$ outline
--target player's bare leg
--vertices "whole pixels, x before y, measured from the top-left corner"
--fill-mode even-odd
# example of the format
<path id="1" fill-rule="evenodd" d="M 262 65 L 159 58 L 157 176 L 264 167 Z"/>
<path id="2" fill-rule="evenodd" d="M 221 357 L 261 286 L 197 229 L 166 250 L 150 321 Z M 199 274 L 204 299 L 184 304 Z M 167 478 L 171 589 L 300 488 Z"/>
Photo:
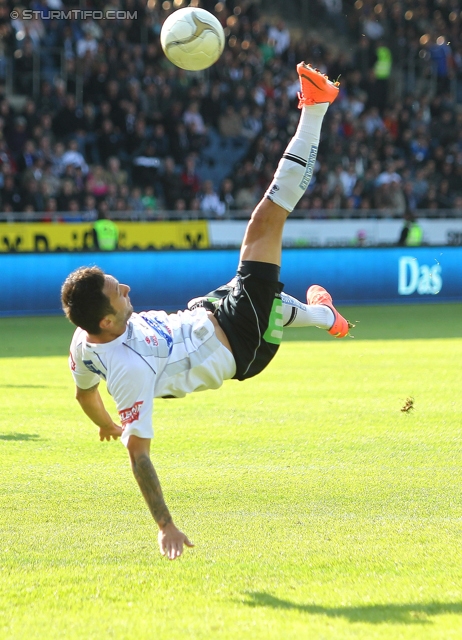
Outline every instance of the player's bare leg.
<path id="1" fill-rule="evenodd" d="M 279 205 L 271 201 L 265 197 L 257 206 L 253 212 L 245 233 L 241 248 L 240 261 L 250 261 L 265 262 L 281 266 L 282 241 L 283 228 L 289 212 Z"/>
<path id="2" fill-rule="evenodd" d="M 323 119 L 328 108 L 338 95 L 338 83 L 331 82 L 327 77 L 309 65 L 301 63 L 297 66 L 301 87 L 299 106 L 301 113 L 300 121 L 296 132 L 284 153 L 280 161 L 273 180 L 263 198 L 254 211 L 244 237 L 241 253 L 241 261 L 258 261 L 281 265 L 282 234 L 284 225 L 287 217 L 304 194 L 310 182 L 314 169 Z"/>

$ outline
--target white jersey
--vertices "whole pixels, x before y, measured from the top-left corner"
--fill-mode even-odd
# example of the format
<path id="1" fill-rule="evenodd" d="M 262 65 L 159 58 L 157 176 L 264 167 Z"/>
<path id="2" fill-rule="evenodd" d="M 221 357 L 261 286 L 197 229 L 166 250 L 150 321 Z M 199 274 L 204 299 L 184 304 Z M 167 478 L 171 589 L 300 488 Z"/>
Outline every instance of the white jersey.
<path id="1" fill-rule="evenodd" d="M 224 380 L 232 378 L 237 370 L 233 355 L 217 338 L 214 325 L 208 317 L 205 309 L 199 308 L 193 311 L 183 311 L 169 315 L 163 311 L 151 311 L 132 314 L 123 335 L 108 343 L 94 344 L 87 341 L 87 332 L 79 328 L 75 331 L 71 345 L 69 363 L 75 383 L 80 389 L 89 389 L 102 379 L 106 381 L 108 391 L 115 400 L 123 428 L 122 442 L 127 446 L 130 435 L 146 438 L 153 438 L 152 415 L 154 398 L 167 396 L 182 397 L 191 392 L 220 387 Z"/>

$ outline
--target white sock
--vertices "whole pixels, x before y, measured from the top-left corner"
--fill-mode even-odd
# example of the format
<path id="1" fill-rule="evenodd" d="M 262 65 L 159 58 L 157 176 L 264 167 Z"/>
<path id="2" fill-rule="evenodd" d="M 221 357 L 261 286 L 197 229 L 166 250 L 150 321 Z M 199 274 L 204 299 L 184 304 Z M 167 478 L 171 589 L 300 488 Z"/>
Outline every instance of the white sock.
<path id="1" fill-rule="evenodd" d="M 311 180 L 315 164 L 319 143 L 321 128 L 324 116 L 328 109 L 329 102 L 302 107 L 299 124 L 294 136 L 290 142 L 279 163 L 272 182 L 264 195 L 290 213 L 304 194 Z"/>
<path id="2" fill-rule="evenodd" d="M 301 302 L 295 298 L 282 291 L 281 298 L 283 305 L 283 326 L 301 327 L 312 326 L 316 326 L 320 328 L 328 330 L 333 326 L 335 319 L 333 311 L 327 305 L 308 305 Z"/>

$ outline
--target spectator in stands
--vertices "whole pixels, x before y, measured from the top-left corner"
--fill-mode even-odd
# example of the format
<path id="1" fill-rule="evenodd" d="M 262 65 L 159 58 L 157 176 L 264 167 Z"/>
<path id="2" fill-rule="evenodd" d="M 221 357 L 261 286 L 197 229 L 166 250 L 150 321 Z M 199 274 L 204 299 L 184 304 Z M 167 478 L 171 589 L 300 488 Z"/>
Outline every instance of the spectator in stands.
<path id="1" fill-rule="evenodd" d="M 83 203 L 84 219 L 86 220 L 90 220 L 92 221 L 97 219 L 98 215 L 96 198 L 92 195 L 86 195 Z"/>
<path id="2" fill-rule="evenodd" d="M 133 130 L 126 136 L 122 147 L 125 154 L 129 157 L 133 157 L 139 153 L 145 144 L 148 136 L 146 121 L 144 117 L 141 116 L 136 118 Z M 120 148 L 118 141 L 116 151 Z"/>
<path id="3" fill-rule="evenodd" d="M 199 105 L 197 101 L 194 101 L 188 106 L 183 115 L 183 120 L 187 128 L 192 131 L 200 135 L 205 135 L 207 131 L 205 125 L 203 118 L 199 110 Z"/>
<path id="4" fill-rule="evenodd" d="M 225 204 L 220 200 L 219 196 L 215 191 L 213 183 L 211 180 L 205 180 L 202 185 L 200 197 L 200 209 L 206 218 L 220 218 L 225 214 L 226 208 Z"/>
<path id="5" fill-rule="evenodd" d="M 65 173 L 67 167 L 70 165 L 74 167 L 79 167 L 84 175 L 88 174 L 89 169 L 82 154 L 78 150 L 79 145 L 77 139 L 74 138 L 69 141 L 67 150 L 64 153 L 61 160 Z"/>
<path id="6" fill-rule="evenodd" d="M 42 173 L 42 176 L 40 182 L 42 191 L 45 197 L 56 197 L 61 187 L 61 181 L 60 177 L 53 172 L 53 166 L 51 162 L 45 162 Z"/>
<path id="7" fill-rule="evenodd" d="M 164 161 L 160 178 L 160 183 L 162 188 L 164 204 L 167 210 L 171 210 L 175 209 L 175 203 L 181 198 L 183 191 L 183 184 L 179 173 L 176 167 L 175 162 L 172 157 L 167 157 Z"/>
<path id="8" fill-rule="evenodd" d="M 233 211 L 236 207 L 236 201 L 234 195 L 234 185 L 232 179 L 227 178 L 222 181 L 219 194 L 220 201 L 224 203 L 225 208 L 226 212 Z"/>
<path id="9" fill-rule="evenodd" d="M 69 211 L 70 202 L 73 200 L 78 200 L 78 195 L 72 181 L 67 179 L 62 181 L 62 187 L 57 199 L 58 211 Z"/>
<path id="10" fill-rule="evenodd" d="M 178 122 L 171 136 L 170 145 L 171 153 L 176 163 L 183 164 L 185 159 L 189 154 L 191 150 L 190 139 L 185 124 L 181 122 Z"/>
<path id="11" fill-rule="evenodd" d="M 18 93 L 31 97 L 33 95 L 34 79 L 34 70 L 35 66 L 34 59 L 34 46 L 31 39 L 26 39 L 21 50 L 17 50 L 14 62 L 14 74 L 15 86 Z M 36 54 L 36 60 L 38 65 L 38 54 Z"/>
<path id="12" fill-rule="evenodd" d="M 98 43 L 92 32 L 89 29 L 84 35 L 84 36 L 77 41 L 76 50 L 77 56 L 80 58 L 86 58 L 87 63 L 93 59 L 96 55 L 98 48 Z"/>
<path id="13" fill-rule="evenodd" d="M 119 194 L 118 186 L 113 183 L 107 184 L 107 192 L 104 198 L 104 200 L 108 207 L 108 211 L 115 211 L 117 201 Z"/>
<path id="14" fill-rule="evenodd" d="M 19 116 L 14 119 L 13 127 L 5 126 L 5 136 L 8 148 L 14 158 L 18 157 L 24 149 L 28 136 L 26 119 L 22 116 Z"/>
<path id="15" fill-rule="evenodd" d="M 199 191 L 200 187 L 200 180 L 196 170 L 196 158 L 190 154 L 186 159 L 184 165 L 184 169 L 180 176 L 182 187 L 182 197 L 186 202 L 187 208 L 190 208 L 192 201 Z"/>
<path id="16" fill-rule="evenodd" d="M 141 147 L 133 159 L 133 172 L 132 170 L 133 183 L 142 187 L 149 186 L 156 182 L 161 166 L 161 160 L 157 155 L 157 151 L 153 142 L 148 139 Z"/>
<path id="17" fill-rule="evenodd" d="M 174 211 L 181 212 L 183 212 L 187 210 L 186 201 L 182 198 L 178 198 L 175 203 L 174 206 Z"/>
<path id="18" fill-rule="evenodd" d="M 105 197 L 108 192 L 108 184 L 107 180 L 106 175 L 102 166 L 96 164 L 92 169 L 88 176 L 87 180 L 86 187 L 90 194 L 99 200 Z"/>
<path id="19" fill-rule="evenodd" d="M 127 202 L 129 209 L 135 213 L 140 213 L 144 211 L 144 207 L 142 199 L 142 190 L 138 187 L 132 188 L 128 197 Z"/>
<path id="20" fill-rule="evenodd" d="M 102 121 L 102 130 L 98 137 L 97 146 L 99 160 L 102 165 L 106 164 L 110 156 L 117 156 L 121 148 L 120 138 L 118 133 L 116 131 L 113 121 L 107 118 Z"/>
<path id="21" fill-rule="evenodd" d="M 274 51 L 276 55 L 281 56 L 286 52 L 290 45 L 291 38 L 289 29 L 288 29 L 283 20 L 278 20 L 275 24 L 270 27 L 268 31 L 268 36 L 269 40 L 273 42 Z"/>
<path id="22" fill-rule="evenodd" d="M 219 133 L 225 138 L 232 138 L 236 139 L 242 136 L 243 125 L 241 115 L 237 113 L 233 105 L 229 104 L 223 113 L 218 117 Z"/>
<path id="23" fill-rule="evenodd" d="M 221 85 L 216 81 L 212 85 L 210 90 L 206 96 L 202 99 L 201 103 L 200 112 L 203 118 L 204 126 L 211 126 L 218 130 L 218 119 L 225 105 L 225 101 L 222 95 Z"/>
<path id="24" fill-rule="evenodd" d="M 165 158 L 170 152 L 170 143 L 163 124 L 157 123 L 154 127 L 152 137 L 152 141 L 156 148 L 156 155 L 160 158 Z"/>
<path id="25" fill-rule="evenodd" d="M 15 183 L 14 177 L 11 175 L 6 175 L 4 178 L 4 183 L 1 192 L 1 198 L 2 206 L 5 211 L 13 211 L 18 212 L 22 211 L 22 205 L 23 199 L 20 191 Z"/>
<path id="26" fill-rule="evenodd" d="M 77 110 L 75 96 L 71 94 L 68 94 L 65 99 L 65 103 L 57 113 L 53 120 L 53 132 L 57 138 L 65 139 L 74 134 L 78 129 L 83 127 L 83 113 L 79 110 Z"/>
<path id="27" fill-rule="evenodd" d="M 116 185 L 120 187 L 127 184 L 128 180 L 128 175 L 125 170 L 121 169 L 120 160 L 117 156 L 109 156 L 107 163 L 107 170 L 105 173 L 105 179 L 107 184 L 112 184 Z"/>
<path id="28" fill-rule="evenodd" d="M 45 207 L 45 202 L 42 194 L 39 189 L 39 183 L 35 180 L 28 180 L 25 186 L 25 193 L 21 203 L 25 212 L 27 205 L 31 211 L 42 211 Z"/>
<path id="29" fill-rule="evenodd" d="M 254 140 L 257 135 L 262 131 L 262 111 L 259 107 L 255 107 L 251 110 L 248 106 L 244 105 L 241 109 L 240 114 L 242 125 L 240 135 L 250 141 Z"/>
<path id="30" fill-rule="evenodd" d="M 154 188 L 152 185 L 149 185 L 144 188 L 144 192 L 142 198 L 141 196 L 141 200 L 143 207 L 143 211 L 148 212 L 153 212 L 157 210 L 157 199 L 155 195 Z"/>
<path id="31" fill-rule="evenodd" d="M 36 150 L 34 140 L 28 139 L 25 143 L 24 148 L 18 157 L 17 162 L 17 169 L 19 173 L 24 173 L 28 169 L 32 167 L 36 158 Z"/>
<path id="32" fill-rule="evenodd" d="M 51 198 L 51 197 L 44 200 L 45 205 L 44 206 L 44 211 L 46 215 L 41 218 L 41 222 L 49 222 L 56 219 L 55 215 L 58 211 L 56 198 Z"/>

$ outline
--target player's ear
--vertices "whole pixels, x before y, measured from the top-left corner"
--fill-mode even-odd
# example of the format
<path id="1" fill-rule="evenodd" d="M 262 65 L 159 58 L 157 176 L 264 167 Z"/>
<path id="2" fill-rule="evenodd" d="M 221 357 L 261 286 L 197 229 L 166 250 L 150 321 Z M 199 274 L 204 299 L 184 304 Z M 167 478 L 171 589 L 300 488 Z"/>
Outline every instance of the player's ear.
<path id="1" fill-rule="evenodd" d="M 110 314 L 102 318 L 102 319 L 99 324 L 100 327 L 103 331 L 109 329 L 112 324 L 112 318 Z"/>

